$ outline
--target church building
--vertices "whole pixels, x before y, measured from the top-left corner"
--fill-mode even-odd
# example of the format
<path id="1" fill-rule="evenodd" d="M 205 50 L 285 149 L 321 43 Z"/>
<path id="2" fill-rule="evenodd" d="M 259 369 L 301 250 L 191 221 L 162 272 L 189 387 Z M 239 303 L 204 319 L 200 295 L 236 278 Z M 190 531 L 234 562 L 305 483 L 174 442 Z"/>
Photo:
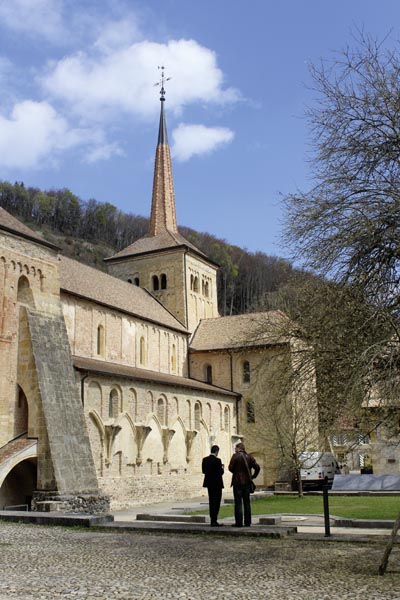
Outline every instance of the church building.
<path id="1" fill-rule="evenodd" d="M 257 407 L 272 395 L 273 365 L 291 354 L 291 341 L 279 335 L 279 326 L 286 318 L 280 311 L 224 317 L 218 315 L 217 288 L 217 265 L 178 232 L 171 161 L 164 110 L 165 94 L 162 86 L 160 120 L 155 162 L 149 234 L 107 259 L 107 274 L 60 255 L 59 249 L 0 207 L 0 509 L 27 505 L 40 511 L 50 507 L 96 512 L 126 507 L 134 504 L 197 496 L 202 493 L 201 461 L 213 444 L 219 444 L 222 461 L 226 466 L 237 440 L 242 439 L 261 465 L 258 486 L 272 485 L 279 477 L 280 466 L 276 440 L 272 434 L 260 436 Z M 316 437 L 318 429 L 316 410 L 309 420 Z M 225 473 L 225 488 L 230 486 L 230 473 Z M 263 432 L 269 432 L 270 423 L 262 422 Z"/>

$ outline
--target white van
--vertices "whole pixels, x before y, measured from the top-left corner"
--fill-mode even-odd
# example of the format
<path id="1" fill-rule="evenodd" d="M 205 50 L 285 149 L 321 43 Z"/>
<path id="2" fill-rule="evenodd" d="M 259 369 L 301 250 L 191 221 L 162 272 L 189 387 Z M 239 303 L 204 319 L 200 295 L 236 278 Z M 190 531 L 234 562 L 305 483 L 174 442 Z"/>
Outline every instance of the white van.
<path id="1" fill-rule="evenodd" d="M 329 452 L 305 452 L 300 455 L 301 469 L 301 477 L 303 488 L 310 487 L 321 487 L 324 482 L 330 485 L 332 484 L 335 474 L 340 474 L 340 468 L 334 455 Z"/>

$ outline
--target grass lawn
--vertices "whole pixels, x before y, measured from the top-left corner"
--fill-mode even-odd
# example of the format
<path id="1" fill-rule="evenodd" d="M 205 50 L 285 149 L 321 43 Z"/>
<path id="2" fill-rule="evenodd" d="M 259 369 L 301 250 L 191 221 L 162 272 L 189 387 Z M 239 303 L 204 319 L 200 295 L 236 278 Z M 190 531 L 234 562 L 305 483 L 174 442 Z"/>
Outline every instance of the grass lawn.
<path id="1" fill-rule="evenodd" d="M 331 515 L 350 518 L 371 519 L 395 519 L 400 512 L 400 496 L 394 497 L 382 497 L 360 496 L 355 497 L 343 496 L 329 496 L 329 510 Z M 323 501 L 322 496 L 305 496 L 302 498 L 295 496 L 271 496 L 255 499 L 251 501 L 253 515 L 287 513 L 292 514 L 323 514 Z M 222 518 L 233 516 L 233 505 L 223 504 L 219 512 L 219 517 Z M 201 511 L 205 514 L 209 511 Z"/>

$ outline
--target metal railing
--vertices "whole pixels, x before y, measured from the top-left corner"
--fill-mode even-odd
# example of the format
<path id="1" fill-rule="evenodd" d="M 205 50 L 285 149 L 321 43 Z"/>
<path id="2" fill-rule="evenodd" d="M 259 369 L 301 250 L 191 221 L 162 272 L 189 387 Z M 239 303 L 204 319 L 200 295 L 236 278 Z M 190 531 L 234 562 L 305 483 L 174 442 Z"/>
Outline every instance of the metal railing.
<path id="1" fill-rule="evenodd" d="M 20 511 L 18 510 L 25 511 L 29 511 L 29 505 L 27 504 L 19 504 L 15 505 L 4 506 L 3 510 L 15 510 Z"/>

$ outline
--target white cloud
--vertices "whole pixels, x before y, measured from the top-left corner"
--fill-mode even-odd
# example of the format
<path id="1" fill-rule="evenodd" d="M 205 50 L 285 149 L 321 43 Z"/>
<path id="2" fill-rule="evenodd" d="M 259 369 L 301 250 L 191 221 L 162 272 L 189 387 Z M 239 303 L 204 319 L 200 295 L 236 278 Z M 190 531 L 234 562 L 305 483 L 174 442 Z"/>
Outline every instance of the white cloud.
<path id="1" fill-rule="evenodd" d="M 105 54 L 122 48 L 132 43 L 132 41 L 141 38 L 141 35 L 135 19 L 132 14 L 130 17 L 119 20 L 105 22 L 102 26 L 98 36 L 95 42 L 94 47 Z"/>
<path id="2" fill-rule="evenodd" d="M 108 143 L 105 142 L 97 144 L 90 149 L 89 149 L 84 158 L 84 161 L 90 164 L 97 162 L 101 160 L 107 160 L 116 155 L 119 156 L 125 156 L 125 154 L 119 146 L 118 143 Z"/>
<path id="3" fill-rule="evenodd" d="M 0 0 L 0 21 L 5 25 L 12 30 L 33 36 L 45 38 L 47 41 L 58 42 L 64 37 L 64 28 L 62 22 L 62 0 Z"/>
<path id="4" fill-rule="evenodd" d="M 36 102 L 28 100 L 15 105 L 9 118 L 0 115 L 0 166 L 4 168 L 14 168 L 21 169 L 46 167 L 55 163 L 60 153 L 70 148 L 81 147 L 88 148 L 87 156 L 92 156 L 90 162 L 106 157 L 119 152 L 116 144 L 108 145 L 101 131 L 84 129 L 72 129 L 64 118 L 60 116 L 52 106 L 46 102 Z M 108 146 L 107 154 L 104 148 Z M 100 153 L 103 148 L 103 156 Z M 94 154 L 97 149 L 98 155 Z"/>
<path id="5" fill-rule="evenodd" d="M 158 73 L 157 66 L 165 64 L 167 76 L 173 78 L 167 89 L 168 107 L 179 113 L 185 105 L 197 102 L 222 104 L 236 101 L 239 97 L 238 90 L 224 87 L 223 75 L 217 64 L 215 53 L 192 40 L 178 40 L 162 44 L 146 41 L 138 42 L 117 50 L 108 48 L 103 43 L 102 50 L 107 49 L 106 53 L 99 56 L 82 52 L 69 56 L 50 66 L 42 81 L 45 90 L 53 97 L 62 99 L 81 116 L 90 119 L 104 119 L 107 115 L 113 117 L 122 111 L 144 118 L 154 115 L 159 109 L 158 95 L 154 87 Z"/>
<path id="6" fill-rule="evenodd" d="M 181 123 L 172 133 L 173 144 L 171 150 L 173 155 L 177 160 L 182 161 L 189 160 L 192 156 L 206 154 L 215 150 L 221 146 L 231 142 L 234 137 L 234 132 L 227 128 L 215 127 L 207 127 L 202 125 L 190 124 L 185 124 Z"/>

